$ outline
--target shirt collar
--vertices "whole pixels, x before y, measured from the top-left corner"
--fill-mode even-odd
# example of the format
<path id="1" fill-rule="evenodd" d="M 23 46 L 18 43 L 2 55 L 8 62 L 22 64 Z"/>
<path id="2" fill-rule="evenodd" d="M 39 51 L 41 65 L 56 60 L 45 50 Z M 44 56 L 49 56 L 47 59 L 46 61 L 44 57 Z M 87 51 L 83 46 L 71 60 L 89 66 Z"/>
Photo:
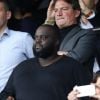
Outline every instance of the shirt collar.
<path id="1" fill-rule="evenodd" d="M 6 28 L 5 29 L 1 34 L 3 35 L 1 37 L 5 35 L 9 35 L 8 36 L 10 35 L 8 27 Z"/>
<path id="2" fill-rule="evenodd" d="M 8 27 L 4 30 L 3 34 L 4 36 L 4 34 L 9 35 L 10 35 Z"/>
<path id="3" fill-rule="evenodd" d="M 9 30 L 7 26 L 4 31 L 1 33 L 3 35 L 0 35 L 0 41 L 2 37 L 6 36 L 10 36 Z"/>

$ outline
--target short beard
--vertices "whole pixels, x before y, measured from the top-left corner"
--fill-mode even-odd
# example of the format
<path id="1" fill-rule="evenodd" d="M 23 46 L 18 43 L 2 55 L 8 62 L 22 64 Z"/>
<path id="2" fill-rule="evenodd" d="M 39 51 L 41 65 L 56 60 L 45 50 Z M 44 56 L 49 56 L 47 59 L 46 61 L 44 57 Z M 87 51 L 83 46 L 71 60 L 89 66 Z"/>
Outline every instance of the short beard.
<path id="1" fill-rule="evenodd" d="M 45 59 L 53 55 L 55 51 L 55 47 L 56 48 L 54 45 L 50 45 L 48 46 L 45 48 L 44 48 L 40 51 L 36 51 L 35 46 L 33 48 L 34 55 L 39 58 L 41 58 Z"/>

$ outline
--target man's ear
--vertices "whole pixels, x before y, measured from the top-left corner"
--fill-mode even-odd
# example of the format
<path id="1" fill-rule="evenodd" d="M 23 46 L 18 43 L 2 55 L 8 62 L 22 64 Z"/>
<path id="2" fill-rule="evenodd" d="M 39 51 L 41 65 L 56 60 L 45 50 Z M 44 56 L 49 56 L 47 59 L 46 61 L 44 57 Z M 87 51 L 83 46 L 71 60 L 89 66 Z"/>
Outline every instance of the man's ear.
<path id="1" fill-rule="evenodd" d="M 76 18 L 80 16 L 80 11 L 79 10 L 75 10 L 75 16 Z"/>
<path id="2" fill-rule="evenodd" d="M 11 17 L 11 11 L 7 11 L 7 17 L 5 17 L 9 20 Z"/>

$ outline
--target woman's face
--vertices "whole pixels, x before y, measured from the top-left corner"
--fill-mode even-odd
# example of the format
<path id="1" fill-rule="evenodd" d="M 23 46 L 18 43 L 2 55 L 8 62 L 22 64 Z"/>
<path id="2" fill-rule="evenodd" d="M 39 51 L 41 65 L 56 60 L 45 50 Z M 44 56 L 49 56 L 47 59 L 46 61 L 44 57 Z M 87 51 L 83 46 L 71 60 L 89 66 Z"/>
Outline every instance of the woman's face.
<path id="1" fill-rule="evenodd" d="M 100 95 L 100 77 L 98 77 L 96 83 L 96 94 L 99 95 Z"/>

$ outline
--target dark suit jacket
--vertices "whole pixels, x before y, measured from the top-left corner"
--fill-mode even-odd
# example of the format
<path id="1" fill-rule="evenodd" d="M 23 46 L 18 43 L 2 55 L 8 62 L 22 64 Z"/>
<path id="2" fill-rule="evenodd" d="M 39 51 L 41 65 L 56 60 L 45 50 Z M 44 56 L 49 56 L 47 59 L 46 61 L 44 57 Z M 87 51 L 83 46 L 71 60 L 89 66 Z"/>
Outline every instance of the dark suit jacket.
<path id="1" fill-rule="evenodd" d="M 97 38 L 95 33 L 90 29 L 82 29 L 78 26 L 74 27 L 70 32 L 66 33 L 67 34 L 62 42 L 60 46 L 60 49 L 58 50 L 68 52 L 68 56 L 69 56 L 75 59 L 81 63 L 85 66 L 87 66 L 88 69 L 89 67 L 89 69 L 92 73 L 93 67 L 92 69 L 93 65 L 93 59 L 94 61 L 93 57 L 95 52 L 96 38 Z"/>
<path id="2" fill-rule="evenodd" d="M 69 56 L 70 56 L 82 63 L 86 62 L 93 54 L 95 49 L 96 39 L 96 35 L 92 30 L 82 29 L 78 26 L 75 27 L 68 33 L 67 34 L 62 42 L 60 46 L 60 49 L 58 50 L 63 51 L 67 51 Z"/>
<path id="3" fill-rule="evenodd" d="M 96 50 L 96 58 L 100 68 L 100 29 L 99 31 L 95 31 L 97 35 L 97 39 Z"/>

